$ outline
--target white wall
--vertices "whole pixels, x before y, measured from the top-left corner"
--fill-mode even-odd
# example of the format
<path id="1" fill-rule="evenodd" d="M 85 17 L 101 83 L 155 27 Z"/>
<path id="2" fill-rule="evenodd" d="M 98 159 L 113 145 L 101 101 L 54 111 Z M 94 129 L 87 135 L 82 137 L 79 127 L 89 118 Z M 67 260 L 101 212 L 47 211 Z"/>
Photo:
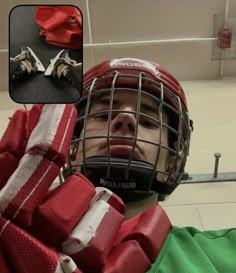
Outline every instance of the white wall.
<path id="1" fill-rule="evenodd" d="M 190 151 L 191 157 L 187 165 L 188 169 L 191 173 L 204 173 L 213 172 L 214 166 L 214 153 L 219 151 L 222 155 L 220 159 L 220 171 L 225 172 L 236 171 L 236 141 L 236 122 L 235 124 L 236 110 L 235 104 L 236 100 L 236 79 L 232 80 L 215 80 L 209 81 L 187 82 L 182 83 L 187 95 L 190 115 L 194 122 L 194 131 L 192 135 L 192 143 Z"/>
<path id="2" fill-rule="evenodd" d="M 234 80 L 219 80 L 191 82 L 182 82 L 188 100 L 190 116 L 194 121 L 194 131 L 192 135 L 190 154 L 186 169 L 191 174 L 213 173 L 214 169 L 214 153 L 219 152 L 222 154 L 219 166 L 219 172 L 236 172 L 236 125 L 235 121 L 236 113 L 236 109 L 235 105 L 236 99 L 236 79 Z M 182 225 L 184 226 L 193 225 L 201 229 L 213 229 L 231 227 L 236 226 L 236 219 L 235 215 L 236 207 L 236 181 L 232 182 L 207 183 L 199 184 L 188 184 L 180 185 L 169 199 L 162 203 L 170 218 L 175 225 Z"/>
<path id="3" fill-rule="evenodd" d="M 190 80 L 215 79 L 219 77 L 220 73 L 220 60 L 212 60 L 212 56 L 214 32 L 214 14 L 224 14 L 226 0 L 201 0 L 197 1 L 193 0 L 145 0 L 147 1 L 139 0 L 103 0 L 95 1 L 69 0 L 65 3 L 77 5 L 83 11 L 84 35 L 84 43 L 88 46 L 99 43 L 106 43 L 109 45 L 101 47 L 100 46 L 84 47 L 84 70 L 105 59 L 120 57 L 138 57 L 152 60 L 158 62 L 177 77 L 180 80 Z M 2 1 L 0 12 L 0 31 L 1 35 L 0 44 L 0 90 L 6 90 L 7 86 L 8 56 L 8 14 L 13 7 L 23 3 L 19 0 L 12 0 L 8 1 Z M 137 41 L 143 41 L 148 42 L 152 40 L 175 39 L 185 39 L 193 38 L 199 41 L 185 42 L 185 41 L 166 43 L 140 44 L 138 45 L 122 45 L 122 43 Z M 229 77 L 236 76 L 236 59 L 225 61 L 224 68 L 224 75 Z M 236 14 L 236 0 L 229 0 L 229 14 Z M 47 1 L 48 4 L 64 4 L 66 1 L 58 0 Z M 41 4 L 41 1 L 36 0 L 32 1 L 26 0 L 23 4 Z M 116 42 L 121 42 L 120 46 L 111 46 Z M 233 37 L 235 38 L 236 34 L 234 29 Z M 200 40 L 205 38 L 210 40 Z"/>

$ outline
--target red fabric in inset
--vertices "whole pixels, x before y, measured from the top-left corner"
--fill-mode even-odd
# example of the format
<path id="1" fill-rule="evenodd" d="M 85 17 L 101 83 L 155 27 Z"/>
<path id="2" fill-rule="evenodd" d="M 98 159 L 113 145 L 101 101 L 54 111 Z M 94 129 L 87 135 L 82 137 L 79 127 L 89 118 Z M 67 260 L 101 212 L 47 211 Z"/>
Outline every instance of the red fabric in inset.
<path id="1" fill-rule="evenodd" d="M 45 39 L 48 43 L 56 45 L 64 48 L 79 49 L 82 47 L 82 18 L 81 13 L 77 7 L 71 6 L 38 6 L 36 10 L 35 19 L 41 28 L 40 35 L 45 35 Z"/>
<path id="2" fill-rule="evenodd" d="M 77 49 L 81 48 L 82 39 L 81 41 L 81 39 L 76 32 L 72 30 L 57 29 L 52 32 L 47 32 L 46 39 L 47 42 L 61 47 L 73 49 Z M 60 42 L 57 42 L 58 38 L 59 36 L 60 38 Z"/>
<path id="3" fill-rule="evenodd" d="M 41 204 L 38 209 L 34 216 L 32 230 L 36 237 L 50 245 L 59 245 L 62 241 L 67 239 L 72 230 L 79 221 L 88 209 L 91 200 L 95 194 L 95 188 L 92 183 L 88 181 L 85 177 L 78 173 L 71 176 L 67 178 L 65 182 L 56 188 L 52 191 L 50 193 L 44 203 Z"/>

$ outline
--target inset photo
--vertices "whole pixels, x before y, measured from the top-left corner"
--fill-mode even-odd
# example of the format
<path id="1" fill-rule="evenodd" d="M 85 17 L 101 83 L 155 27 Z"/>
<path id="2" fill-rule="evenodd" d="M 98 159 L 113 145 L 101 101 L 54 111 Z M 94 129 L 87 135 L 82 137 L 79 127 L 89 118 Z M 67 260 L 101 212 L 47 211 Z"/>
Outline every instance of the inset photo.
<path id="1" fill-rule="evenodd" d="M 13 8 L 9 15 L 9 91 L 11 99 L 18 103 L 28 104 L 41 103 L 74 103 L 80 98 L 82 91 L 83 69 L 83 25 L 82 14 L 79 7 L 71 5 L 47 5 L 43 6 L 31 5 L 20 5 Z"/>

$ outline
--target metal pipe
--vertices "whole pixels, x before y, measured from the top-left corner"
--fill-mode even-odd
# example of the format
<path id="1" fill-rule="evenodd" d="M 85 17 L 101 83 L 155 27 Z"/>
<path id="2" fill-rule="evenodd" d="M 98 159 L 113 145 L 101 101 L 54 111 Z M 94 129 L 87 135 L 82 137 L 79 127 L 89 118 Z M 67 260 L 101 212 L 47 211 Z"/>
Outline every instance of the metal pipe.
<path id="1" fill-rule="evenodd" d="M 216 37 L 210 37 L 208 38 L 189 38 L 171 39 L 153 40 L 148 40 L 134 41 L 116 42 L 109 42 L 111 41 L 104 43 L 96 43 L 84 44 L 85 49 L 86 48 L 93 47 L 102 47 L 121 46 L 137 45 L 156 44 L 169 43 L 184 42 L 188 42 L 213 41 L 217 39 Z"/>
<path id="2" fill-rule="evenodd" d="M 203 38 L 190 38 L 172 39 L 152 40 L 131 41 L 121 42 L 111 42 L 111 41 L 104 43 L 92 43 L 92 40 L 91 27 L 89 22 L 89 37 L 90 43 L 82 45 L 86 48 L 101 47 L 121 46 L 137 45 L 156 44 L 160 44 L 182 42 L 194 42 L 209 41 L 213 41 L 219 39 L 215 37 Z M 0 50 L 0 54 L 2 52 L 8 52 L 8 49 L 2 49 L 4 50 Z"/>
<path id="3" fill-rule="evenodd" d="M 215 153 L 214 155 L 215 159 L 214 174 L 214 178 L 217 178 L 218 172 L 219 163 L 219 159 L 221 156 L 221 154 L 219 153 Z"/>
<path id="4" fill-rule="evenodd" d="M 198 174 L 191 174 L 188 178 L 187 180 L 183 180 L 179 183 L 184 184 L 188 184 L 203 183 L 207 183 L 214 182 L 212 183 L 219 182 L 236 182 L 236 172 L 229 172 L 225 173 L 218 173 L 217 178 L 212 177 L 212 173 Z"/>
<path id="5" fill-rule="evenodd" d="M 221 54 L 220 69 L 220 77 L 223 78 L 224 76 L 224 50 L 221 50 Z M 228 19 L 229 9 L 229 0 L 226 0 L 225 3 L 224 21 L 224 27 L 226 27 L 226 23 Z"/>
<path id="6" fill-rule="evenodd" d="M 89 38 L 89 42 L 92 43 L 92 37 L 91 24 L 91 20 L 90 16 L 89 5 L 88 0 L 86 0 L 86 8 L 88 23 L 88 30 Z"/>
<path id="7" fill-rule="evenodd" d="M 88 22 L 88 27 L 89 39 L 89 43 L 92 44 L 93 44 L 92 34 L 91 23 L 90 13 L 89 4 L 88 0 L 86 0 L 86 7 Z M 93 48 L 91 52 L 92 66 L 95 64 L 95 60 L 94 51 Z M 85 45 L 84 43 L 83 48 Z"/>

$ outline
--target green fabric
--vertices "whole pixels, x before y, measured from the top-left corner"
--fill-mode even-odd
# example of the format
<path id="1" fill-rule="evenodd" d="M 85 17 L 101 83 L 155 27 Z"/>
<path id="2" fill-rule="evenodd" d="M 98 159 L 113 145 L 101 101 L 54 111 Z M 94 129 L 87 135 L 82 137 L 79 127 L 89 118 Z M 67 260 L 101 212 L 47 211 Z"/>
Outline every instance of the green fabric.
<path id="1" fill-rule="evenodd" d="M 236 228 L 213 231 L 206 231 L 202 232 L 195 228 L 191 227 L 180 228 L 178 227 L 173 227 L 167 238 L 155 262 L 153 263 L 151 268 L 147 273 L 236 273 Z"/>

